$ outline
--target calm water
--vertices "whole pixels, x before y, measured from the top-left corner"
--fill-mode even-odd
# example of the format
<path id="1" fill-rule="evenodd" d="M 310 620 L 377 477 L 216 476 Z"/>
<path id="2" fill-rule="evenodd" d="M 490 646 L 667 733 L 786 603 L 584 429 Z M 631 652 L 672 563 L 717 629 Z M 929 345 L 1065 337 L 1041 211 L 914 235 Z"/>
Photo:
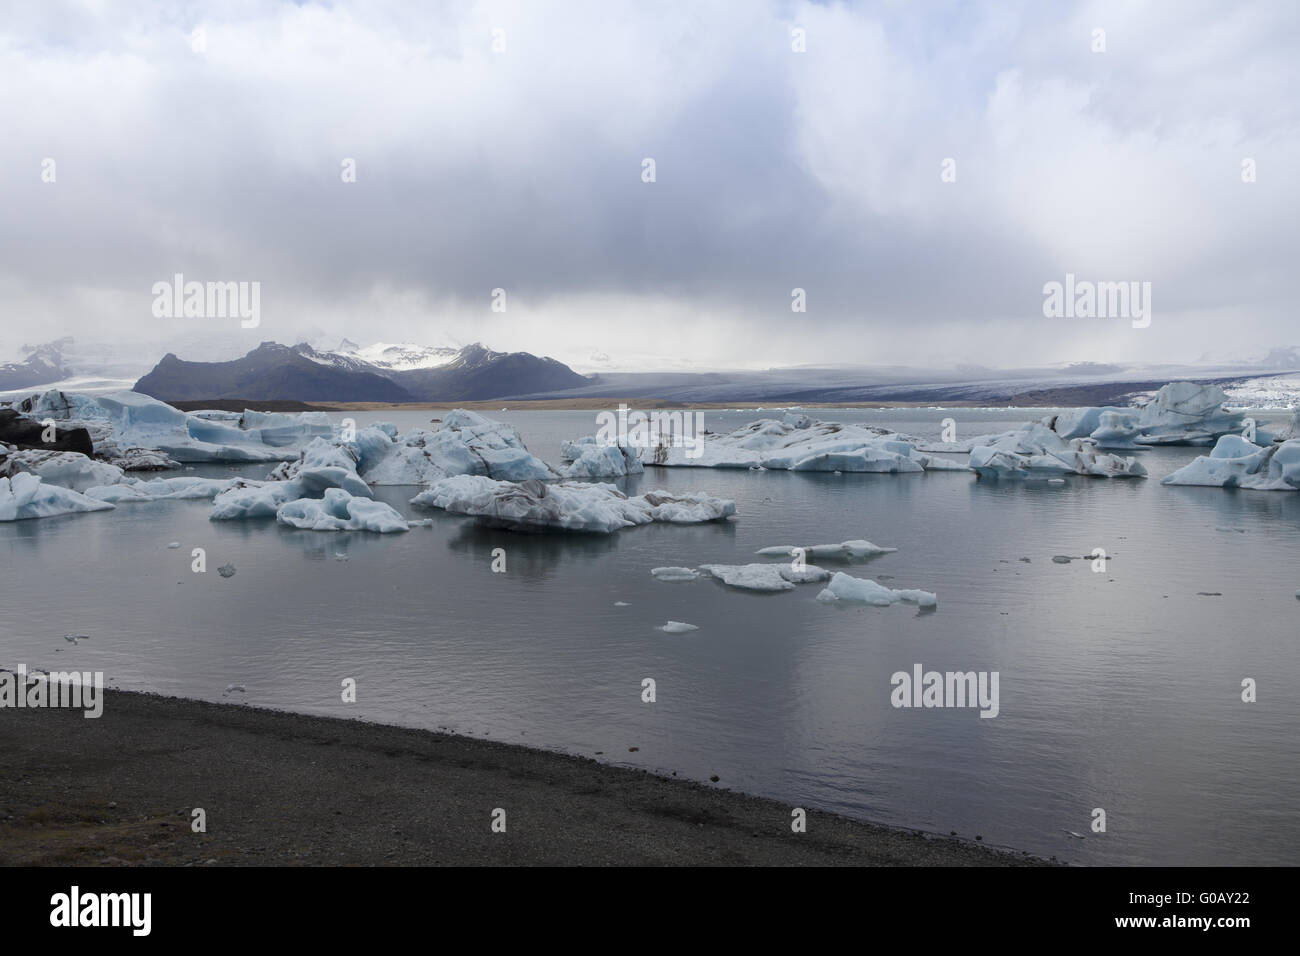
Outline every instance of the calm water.
<path id="1" fill-rule="evenodd" d="M 205 502 L 157 502 L 93 514 L 0 525 L 0 664 L 103 670 L 116 686 L 484 735 L 702 779 L 809 806 L 1094 864 L 1295 863 L 1300 855 L 1300 600 L 1300 495 L 1163 487 L 1157 480 L 1199 453 L 1187 448 L 1138 452 L 1153 476 L 1144 482 L 1071 479 L 1064 485 L 978 481 L 969 473 L 887 476 L 650 469 L 627 490 L 698 489 L 737 500 L 739 517 L 723 525 L 639 528 L 608 536 L 518 535 L 435 512 L 435 526 L 389 536 L 293 531 L 270 522 L 210 523 Z M 835 542 L 861 536 L 899 552 L 841 569 L 891 585 L 937 591 L 939 609 L 834 607 L 816 603 L 817 584 L 776 595 L 746 595 L 711 581 L 661 584 L 648 575 L 653 566 L 748 562 L 765 545 Z M 916 663 L 928 669 L 1000 671 L 1000 716 L 989 720 L 968 709 L 893 709 L 889 676 Z M 1043 411 L 822 411 L 820 418 L 875 422 L 934 438 L 949 414 L 965 436 L 1013 427 Z M 502 412 L 539 456 L 556 462 L 560 440 L 595 432 L 595 412 Z M 1084 555 L 1099 546 L 1114 558 L 1107 573 L 1093 573 L 1087 560 L 1055 565 L 1053 554 Z M 764 414 L 706 411 L 705 427 L 721 432 Z M 358 421 L 395 420 L 402 429 L 427 422 L 429 414 L 352 414 Z M 383 488 L 377 495 L 407 514 L 414 488 Z M 671 636 L 655 629 L 669 619 L 696 624 L 697 632 Z M 358 704 L 340 703 L 340 680 L 358 680 Z M 190 573 L 192 547 L 207 549 L 208 574 Z M 1108 833 L 1090 834 L 1092 808 L 1107 810 Z M 1258 680 L 1258 703 L 1239 700 L 1244 676 Z M 644 677 L 657 681 L 657 703 L 639 700 Z M 507 574 L 491 573 L 492 550 L 507 551 Z M 69 631 L 92 635 L 74 648 L 62 638 Z M 229 560 L 239 571 L 228 580 L 214 571 Z M 247 694 L 222 695 L 229 683 L 246 684 Z"/>

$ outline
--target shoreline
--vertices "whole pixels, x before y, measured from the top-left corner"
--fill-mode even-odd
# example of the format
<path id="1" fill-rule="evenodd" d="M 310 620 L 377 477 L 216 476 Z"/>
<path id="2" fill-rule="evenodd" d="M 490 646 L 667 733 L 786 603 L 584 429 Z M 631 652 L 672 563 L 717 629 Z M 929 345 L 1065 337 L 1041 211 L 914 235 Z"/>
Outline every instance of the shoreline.
<path id="1" fill-rule="evenodd" d="M 1052 865 L 1026 853 L 874 824 L 808 808 L 806 833 L 792 833 L 790 804 L 558 752 L 419 729 L 118 690 L 105 690 L 103 716 L 87 720 L 78 709 L 0 709 L 0 744 L 7 772 L 0 776 L 0 865 L 838 865 L 973 866 Z M 206 811 L 207 833 L 192 833 L 190 812 L 197 806 Z M 506 833 L 492 833 L 492 813 L 506 810 Z"/>

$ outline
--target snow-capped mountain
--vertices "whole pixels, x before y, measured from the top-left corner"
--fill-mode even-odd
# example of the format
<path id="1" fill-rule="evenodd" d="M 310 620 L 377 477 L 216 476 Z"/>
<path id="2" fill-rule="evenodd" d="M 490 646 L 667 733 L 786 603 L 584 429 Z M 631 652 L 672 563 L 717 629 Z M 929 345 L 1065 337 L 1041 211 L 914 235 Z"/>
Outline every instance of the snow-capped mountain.
<path id="1" fill-rule="evenodd" d="M 63 349 L 72 343 L 72 338 L 65 338 L 54 342 L 36 346 L 24 346 L 22 351 L 26 354 L 25 358 L 18 362 L 0 364 L 0 390 L 17 389 L 59 380 L 68 376 L 69 371 L 63 356 Z"/>
<path id="2" fill-rule="evenodd" d="M 406 371 L 441 367 L 455 360 L 460 350 L 449 346 L 427 346 L 407 343 L 391 344 L 382 342 L 363 347 L 344 339 L 333 353 L 357 358 L 374 367 L 396 371 Z"/>
<path id="3" fill-rule="evenodd" d="M 238 360 L 217 363 L 187 362 L 170 353 L 136 384 L 136 390 L 166 401 L 198 401 L 209 399 L 402 402 L 480 400 L 567 389 L 587 384 L 587 380 L 556 360 L 522 352 L 510 353 L 494 352 L 477 343 L 460 349 L 379 343 L 362 349 L 345 340 L 338 351 L 321 351 L 304 342 L 290 347 L 267 341 Z"/>

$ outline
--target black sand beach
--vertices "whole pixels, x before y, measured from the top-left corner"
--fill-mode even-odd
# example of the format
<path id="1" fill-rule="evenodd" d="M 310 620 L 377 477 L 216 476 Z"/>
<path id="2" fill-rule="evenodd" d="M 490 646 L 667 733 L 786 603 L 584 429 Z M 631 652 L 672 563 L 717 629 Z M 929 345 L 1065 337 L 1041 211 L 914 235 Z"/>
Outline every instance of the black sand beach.
<path id="1" fill-rule="evenodd" d="M 102 717 L 88 720 L 74 710 L 0 710 L 0 747 L 5 759 L 0 781 L 0 865 L 889 865 L 998 866 L 1044 863 L 1025 855 L 808 812 L 806 833 L 792 833 L 790 805 L 705 786 L 524 747 L 418 730 L 108 690 Z M 205 810 L 207 833 L 191 832 L 191 810 Z M 497 807 L 506 810 L 506 833 L 492 832 L 492 814 Z"/>

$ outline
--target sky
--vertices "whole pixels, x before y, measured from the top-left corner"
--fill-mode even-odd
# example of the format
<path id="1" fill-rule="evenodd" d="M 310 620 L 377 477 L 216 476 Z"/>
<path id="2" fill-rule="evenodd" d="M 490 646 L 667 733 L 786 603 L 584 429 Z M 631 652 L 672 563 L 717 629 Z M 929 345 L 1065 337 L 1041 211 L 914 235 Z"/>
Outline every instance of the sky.
<path id="1" fill-rule="evenodd" d="M 233 357 L 264 341 L 472 343 L 554 356 L 580 369 L 755 368 L 803 364 L 1019 367 L 1061 362 L 1151 362 L 1244 357 L 1300 341 L 1294 298 L 1300 188 L 1300 5 L 1277 2 L 950 2 L 823 3 L 728 0 L 453 2 L 0 2 L 0 361 L 61 335 L 123 343 L 151 362 L 173 346 L 192 359 Z M 154 284 L 181 273 L 187 281 L 259 282 L 259 325 L 244 329 L 236 317 L 156 317 Z M 1045 317 L 1045 283 L 1081 280 L 1150 283 L 1149 325 L 1114 316 Z M 807 311 L 791 309 L 800 288 Z"/>

